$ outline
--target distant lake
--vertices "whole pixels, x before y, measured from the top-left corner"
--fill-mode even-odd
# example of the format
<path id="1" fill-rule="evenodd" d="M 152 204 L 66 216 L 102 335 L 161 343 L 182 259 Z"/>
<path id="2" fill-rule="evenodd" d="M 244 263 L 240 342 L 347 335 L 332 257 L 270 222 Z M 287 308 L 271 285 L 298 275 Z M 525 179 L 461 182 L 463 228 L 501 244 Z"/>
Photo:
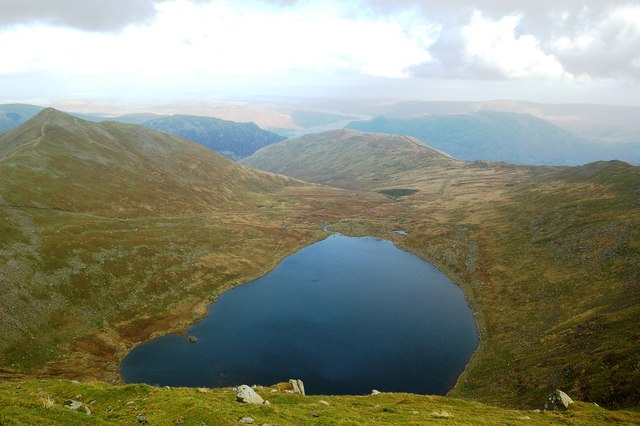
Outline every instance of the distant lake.
<path id="1" fill-rule="evenodd" d="M 277 268 L 259 279 L 233 289 L 222 295 L 209 307 L 207 317 L 190 328 L 184 336 L 172 335 L 163 336 L 134 348 L 121 363 L 121 376 L 125 382 L 177 386 L 223 387 L 244 384 L 270 385 L 293 378 L 303 379 L 307 394 L 368 394 L 373 390 L 430 394 L 445 394 L 454 384 L 479 343 L 474 319 L 461 290 L 436 268 L 413 255 L 397 248 L 391 242 L 372 238 L 353 238 L 335 234 L 326 239 L 303 249 L 283 260 Z M 191 344 L 187 336 L 196 336 L 198 340 Z"/>

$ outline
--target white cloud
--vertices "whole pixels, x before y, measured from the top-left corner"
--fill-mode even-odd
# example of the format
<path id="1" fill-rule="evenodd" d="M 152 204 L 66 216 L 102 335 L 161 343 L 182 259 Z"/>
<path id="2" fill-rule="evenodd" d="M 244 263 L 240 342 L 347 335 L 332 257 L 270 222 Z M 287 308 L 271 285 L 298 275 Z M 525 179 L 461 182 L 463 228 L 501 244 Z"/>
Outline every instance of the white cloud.
<path id="1" fill-rule="evenodd" d="M 381 77 L 408 77 L 408 67 L 431 60 L 428 50 L 437 29 L 423 24 L 405 13 L 381 17 L 357 15 L 347 6 L 324 6 L 319 3 L 312 7 L 297 5 L 277 10 L 263 3 L 241 3 L 220 1 L 196 3 L 185 0 L 176 0 L 158 4 L 156 18 L 146 25 L 130 26 L 118 33 L 85 33 L 68 28 L 47 26 L 42 24 L 9 28 L 0 33 L 0 45 L 4 47 L 0 73 L 54 71 L 72 75 L 87 74 L 129 73 L 140 78 L 187 78 L 199 75 L 253 76 L 291 70 L 334 72 L 346 71 Z"/>
<path id="2" fill-rule="evenodd" d="M 549 50 L 555 53 L 569 71 L 577 75 L 601 78 L 640 78 L 640 68 L 638 64 L 640 60 L 640 5 L 627 4 L 613 8 L 605 13 L 596 22 L 589 22 L 570 34 L 561 36 L 551 40 L 548 44 Z"/>
<path id="3" fill-rule="evenodd" d="M 508 78 L 571 78 L 557 58 L 544 52 L 541 48 L 538 40 L 532 34 L 516 35 L 516 30 L 522 18 L 516 15 L 508 15 L 498 20 L 494 20 L 484 17 L 481 12 L 475 11 L 469 24 L 463 27 L 462 31 L 466 44 L 465 54 L 469 66 L 480 66 L 498 72 Z"/>

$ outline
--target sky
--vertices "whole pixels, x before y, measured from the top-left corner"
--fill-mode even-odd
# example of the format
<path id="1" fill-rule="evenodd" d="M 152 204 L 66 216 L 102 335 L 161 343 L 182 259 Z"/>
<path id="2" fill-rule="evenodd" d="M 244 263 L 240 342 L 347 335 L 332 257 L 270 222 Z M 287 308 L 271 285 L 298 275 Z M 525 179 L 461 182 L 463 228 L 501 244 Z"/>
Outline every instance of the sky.
<path id="1" fill-rule="evenodd" d="M 311 0 L 0 0 L 0 102 L 75 99 L 100 101 L 145 102 L 190 99 L 226 99 L 272 96 L 385 98 L 403 100 L 467 100 L 520 99 L 550 103 L 600 103 L 640 106 L 640 0 L 627 1 L 575 0 L 450 0 L 446 1 L 392 0 L 321 1 Z"/>

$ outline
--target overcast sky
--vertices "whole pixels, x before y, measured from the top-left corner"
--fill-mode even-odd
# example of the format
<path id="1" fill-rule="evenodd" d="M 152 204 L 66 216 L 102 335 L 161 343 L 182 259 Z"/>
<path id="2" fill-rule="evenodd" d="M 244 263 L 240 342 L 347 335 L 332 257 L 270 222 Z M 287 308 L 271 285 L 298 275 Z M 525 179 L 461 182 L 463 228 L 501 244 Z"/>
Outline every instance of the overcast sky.
<path id="1" fill-rule="evenodd" d="M 61 98 L 129 101 L 265 96 L 364 96 L 427 100 L 481 100 L 508 98 L 548 102 L 581 102 L 640 105 L 640 0 L 628 1 L 574 0 L 465 0 L 431 1 L 405 0 L 319 1 L 311 0 L 0 0 L 0 101 L 51 100 Z"/>

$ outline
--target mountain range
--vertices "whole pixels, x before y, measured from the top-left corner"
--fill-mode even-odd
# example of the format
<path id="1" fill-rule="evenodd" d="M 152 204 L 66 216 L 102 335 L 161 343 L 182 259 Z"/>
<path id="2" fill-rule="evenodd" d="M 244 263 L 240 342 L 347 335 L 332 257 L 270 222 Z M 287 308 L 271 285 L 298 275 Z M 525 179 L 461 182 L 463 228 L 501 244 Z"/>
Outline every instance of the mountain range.
<path id="1" fill-rule="evenodd" d="M 56 378 L 118 382 L 118 363 L 133 346 L 156 335 L 183 331 L 206 312 L 206 306 L 225 290 L 251 280 L 274 268 L 285 256 L 326 236 L 325 225 L 342 234 L 383 238 L 437 266 L 462 288 L 477 321 L 481 344 L 449 395 L 497 405 L 524 408 L 540 407 L 554 388 L 564 389 L 576 398 L 611 408 L 638 407 L 640 301 L 640 214 L 640 169 L 622 161 L 598 161 L 577 167 L 516 165 L 484 161 L 464 162 L 410 137 L 344 129 L 289 139 L 262 148 L 238 164 L 196 143 L 136 125 L 113 122 L 90 122 L 47 108 L 18 127 L 0 135 L 0 235 L 0 376 L 9 379 Z M 16 385 L 36 392 L 34 381 Z M 115 398 L 127 399 L 114 387 Z"/>

